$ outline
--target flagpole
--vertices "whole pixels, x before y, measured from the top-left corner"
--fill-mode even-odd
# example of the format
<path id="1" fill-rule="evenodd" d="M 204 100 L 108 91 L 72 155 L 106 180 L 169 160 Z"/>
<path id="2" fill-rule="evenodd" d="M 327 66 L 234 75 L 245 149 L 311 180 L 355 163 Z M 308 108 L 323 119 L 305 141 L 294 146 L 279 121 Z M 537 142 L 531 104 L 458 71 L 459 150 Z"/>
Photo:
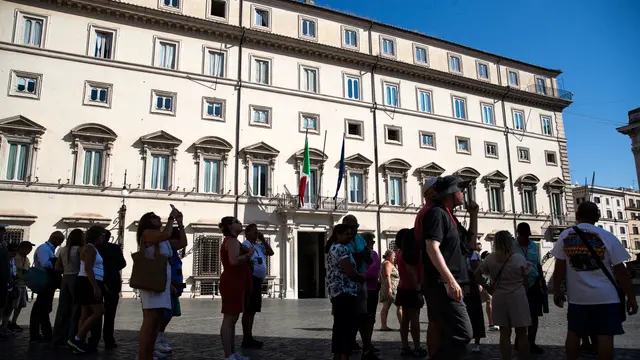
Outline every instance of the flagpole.
<path id="1" fill-rule="evenodd" d="M 322 185 L 322 180 L 324 171 L 325 161 L 325 153 L 327 134 L 327 130 L 325 130 L 325 132 L 322 151 L 322 160 L 320 168 L 319 181 L 317 190 L 316 195 L 316 207 L 315 205 L 316 210 L 319 208 L 320 204 Z"/>

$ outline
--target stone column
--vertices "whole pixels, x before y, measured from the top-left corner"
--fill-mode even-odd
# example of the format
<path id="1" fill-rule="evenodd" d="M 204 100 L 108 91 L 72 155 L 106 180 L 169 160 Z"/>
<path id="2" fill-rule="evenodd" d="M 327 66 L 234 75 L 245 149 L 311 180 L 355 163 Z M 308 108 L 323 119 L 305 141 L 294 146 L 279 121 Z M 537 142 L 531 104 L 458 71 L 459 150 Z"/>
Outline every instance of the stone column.
<path id="1" fill-rule="evenodd" d="M 640 186 L 640 108 L 637 108 L 628 112 L 628 125 L 617 128 L 617 131 L 623 134 L 628 136 L 631 140 L 631 147 L 635 162 L 638 185 Z"/>

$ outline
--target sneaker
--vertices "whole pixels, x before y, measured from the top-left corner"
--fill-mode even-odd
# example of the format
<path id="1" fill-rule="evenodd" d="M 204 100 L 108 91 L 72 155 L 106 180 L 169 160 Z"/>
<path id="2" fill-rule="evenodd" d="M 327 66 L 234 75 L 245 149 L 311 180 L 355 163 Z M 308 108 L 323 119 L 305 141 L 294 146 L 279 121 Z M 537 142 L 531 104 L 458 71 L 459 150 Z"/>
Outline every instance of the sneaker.
<path id="1" fill-rule="evenodd" d="M 161 353 L 167 353 L 172 352 L 172 348 L 164 341 L 159 341 L 161 342 L 156 342 L 155 346 L 155 350 Z"/>
<path id="2" fill-rule="evenodd" d="M 157 359 L 164 359 L 168 358 L 168 355 L 164 353 L 160 352 L 157 350 L 156 349 L 153 353 L 154 358 Z"/>
<path id="3" fill-rule="evenodd" d="M 232 355 L 229 359 L 234 360 L 249 360 L 249 358 L 241 355 L 237 352 L 233 354 Z"/>
<path id="4" fill-rule="evenodd" d="M 480 346 L 479 344 L 476 344 L 472 345 L 471 351 L 475 353 L 477 353 L 481 352 Z"/>
<path id="5" fill-rule="evenodd" d="M 9 329 L 15 332 L 22 332 L 23 330 L 23 328 L 22 328 L 15 323 L 10 322 L 8 325 L 8 329 Z"/>
<path id="6" fill-rule="evenodd" d="M 67 344 L 74 350 L 80 353 L 86 353 L 87 351 L 87 347 L 83 340 L 76 340 L 75 337 L 69 340 L 68 340 Z"/>
<path id="7" fill-rule="evenodd" d="M 499 331 L 499 327 L 496 325 L 489 325 L 488 330 L 491 331 Z"/>

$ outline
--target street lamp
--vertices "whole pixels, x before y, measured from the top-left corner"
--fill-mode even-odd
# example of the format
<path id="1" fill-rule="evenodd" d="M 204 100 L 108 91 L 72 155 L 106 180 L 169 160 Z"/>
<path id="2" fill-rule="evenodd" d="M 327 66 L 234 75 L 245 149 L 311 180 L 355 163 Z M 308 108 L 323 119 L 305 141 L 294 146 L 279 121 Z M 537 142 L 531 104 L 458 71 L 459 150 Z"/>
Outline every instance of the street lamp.
<path id="1" fill-rule="evenodd" d="M 118 233 L 117 242 L 120 247 L 123 248 L 124 243 L 125 221 L 127 208 L 126 210 L 125 198 L 129 193 L 127 189 L 127 185 L 126 181 L 127 177 L 127 172 L 125 169 L 123 185 L 121 190 L 122 202 L 121 206 L 118 212 Z"/>

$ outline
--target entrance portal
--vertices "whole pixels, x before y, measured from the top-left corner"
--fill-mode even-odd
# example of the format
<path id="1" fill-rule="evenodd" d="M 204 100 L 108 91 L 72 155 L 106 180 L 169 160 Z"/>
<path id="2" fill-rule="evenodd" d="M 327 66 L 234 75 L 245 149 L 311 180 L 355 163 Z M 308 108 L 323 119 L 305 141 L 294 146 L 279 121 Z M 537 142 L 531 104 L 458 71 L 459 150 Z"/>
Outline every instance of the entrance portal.
<path id="1" fill-rule="evenodd" d="M 322 232 L 298 232 L 297 240 L 298 244 L 298 299 L 311 298 L 325 298 L 325 261 L 324 246 L 326 233 Z"/>

